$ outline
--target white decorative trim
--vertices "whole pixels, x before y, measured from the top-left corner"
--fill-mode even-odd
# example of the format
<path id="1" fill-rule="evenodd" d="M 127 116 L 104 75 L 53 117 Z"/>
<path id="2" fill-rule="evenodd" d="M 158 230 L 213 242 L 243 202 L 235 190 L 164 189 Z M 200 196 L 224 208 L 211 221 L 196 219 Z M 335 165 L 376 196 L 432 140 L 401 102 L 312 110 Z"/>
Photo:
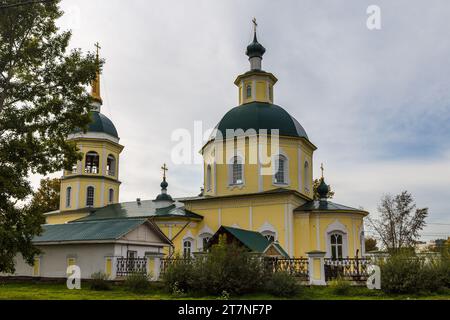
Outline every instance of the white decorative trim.
<path id="1" fill-rule="evenodd" d="M 316 250 L 321 250 L 320 231 L 320 216 L 318 215 L 317 214 L 316 219 Z"/>
<path id="2" fill-rule="evenodd" d="M 242 189 L 245 185 L 245 157 L 239 151 L 235 151 L 235 154 L 231 155 L 228 159 L 227 163 L 227 167 L 228 189 L 232 190 L 236 188 Z M 240 160 L 242 175 L 242 183 L 238 184 L 234 184 L 232 183 L 233 175 L 233 166 L 232 159 L 237 156 Z"/>
<path id="3" fill-rule="evenodd" d="M 258 229 L 258 232 L 262 234 L 264 232 L 269 232 L 274 233 L 275 239 L 277 242 L 278 238 L 278 233 L 276 229 L 273 225 L 266 221 L 265 221 L 262 226 Z"/>
<path id="4" fill-rule="evenodd" d="M 81 189 L 81 185 L 79 179 L 76 183 L 77 187 L 77 191 L 75 197 L 76 200 L 75 205 L 75 209 L 78 209 L 79 207 L 79 196 Z"/>
<path id="5" fill-rule="evenodd" d="M 249 229 L 252 230 L 253 230 L 253 210 L 252 206 L 249 206 Z"/>
<path id="6" fill-rule="evenodd" d="M 219 228 L 222 224 L 222 209 L 220 208 L 218 208 L 218 222 Z"/>
<path id="7" fill-rule="evenodd" d="M 197 247 L 199 251 L 203 250 L 203 239 L 207 237 L 211 238 L 214 234 L 214 232 L 205 224 L 203 228 L 198 232 L 197 243 Z"/>
<path id="8" fill-rule="evenodd" d="M 118 144 L 120 139 L 112 136 L 106 133 L 100 132 L 88 132 L 84 133 L 79 133 L 69 134 L 67 138 L 69 140 L 75 139 L 78 138 L 99 139 L 105 139 Z"/>
<path id="9" fill-rule="evenodd" d="M 289 246 L 289 236 L 288 232 L 289 228 L 288 223 L 288 205 L 286 202 L 284 211 L 284 216 L 285 224 L 284 222 L 285 240 L 285 244 L 286 248 L 288 251 L 288 253 L 290 249 Z"/>
<path id="10" fill-rule="evenodd" d="M 261 174 L 261 170 L 260 153 L 260 145 L 258 142 L 257 147 L 257 155 L 258 159 L 257 160 L 258 166 L 257 171 L 258 169 L 258 192 L 262 192 L 263 190 L 263 177 Z"/>
<path id="11" fill-rule="evenodd" d="M 303 193 L 303 185 L 302 176 L 303 178 L 302 171 L 302 151 L 300 147 L 298 149 L 298 157 L 297 161 L 298 167 L 298 191 L 301 193 Z"/>
<path id="12" fill-rule="evenodd" d="M 293 208 L 292 204 L 289 204 L 288 206 L 289 226 L 289 240 L 290 238 L 289 245 L 289 254 L 292 258 L 294 255 L 294 251 L 295 253 L 294 246 L 294 232 L 293 227 L 294 223 L 293 219 Z"/>
<path id="13" fill-rule="evenodd" d="M 289 173 L 290 159 L 286 153 L 280 147 L 279 152 L 279 153 L 272 156 L 272 160 L 271 160 L 273 164 L 277 164 L 277 159 L 280 155 L 281 156 L 285 158 L 284 169 L 284 178 L 285 182 L 283 183 L 276 183 L 275 180 L 275 176 L 277 168 L 276 165 L 273 166 L 272 181 L 272 185 L 277 186 L 286 187 L 290 185 L 290 175 Z"/>
<path id="14" fill-rule="evenodd" d="M 330 238 L 331 234 L 335 233 L 339 233 L 342 234 L 343 243 L 342 244 L 342 254 L 344 258 L 348 256 L 348 231 L 345 225 L 341 223 L 337 218 L 333 223 L 329 224 L 326 230 L 324 235 L 326 240 L 326 257 L 329 258 L 331 257 L 331 247 Z"/>

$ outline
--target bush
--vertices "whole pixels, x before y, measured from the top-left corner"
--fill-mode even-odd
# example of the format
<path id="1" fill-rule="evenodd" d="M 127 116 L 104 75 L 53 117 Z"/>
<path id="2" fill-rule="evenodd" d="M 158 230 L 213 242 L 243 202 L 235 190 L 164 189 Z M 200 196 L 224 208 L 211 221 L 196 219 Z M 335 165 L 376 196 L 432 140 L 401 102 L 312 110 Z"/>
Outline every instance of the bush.
<path id="1" fill-rule="evenodd" d="M 126 290 L 130 291 L 134 293 L 145 293 L 150 287 L 150 276 L 143 273 L 134 273 L 127 276 L 127 277 L 124 284 Z"/>
<path id="2" fill-rule="evenodd" d="M 449 286 L 450 282 L 450 269 L 448 261 L 445 257 L 440 257 L 436 258 L 430 257 L 427 259 L 418 257 L 411 254 L 397 254 L 392 256 L 386 261 L 380 265 L 381 269 L 381 286 L 383 291 L 389 293 L 406 293 L 410 294 L 429 293 L 437 292 Z"/>
<path id="3" fill-rule="evenodd" d="M 193 289 L 193 284 L 196 280 L 193 269 L 192 261 L 185 260 L 179 257 L 175 257 L 174 262 L 168 266 L 163 275 L 162 279 L 165 286 L 168 291 L 173 294 L 180 295 L 184 293 Z"/>
<path id="4" fill-rule="evenodd" d="M 169 265 L 163 277 L 163 281 L 170 292 L 185 293 L 189 291 L 198 294 L 209 294 L 219 296 L 224 292 L 230 295 L 240 295 L 254 292 L 264 289 L 264 284 L 269 277 L 264 266 L 259 256 L 250 253 L 245 249 L 234 243 L 227 244 L 224 238 L 219 241 L 219 244 L 212 246 L 210 252 L 201 257 L 195 259 L 188 262 L 176 262 Z"/>
<path id="5" fill-rule="evenodd" d="M 267 281 L 265 290 L 268 293 L 278 297 L 292 297 L 300 293 L 301 287 L 297 279 L 293 276 L 286 272 L 275 272 Z"/>
<path id="6" fill-rule="evenodd" d="M 111 286 L 108 281 L 108 277 L 105 273 L 101 272 L 96 272 L 91 275 L 90 289 L 92 290 L 101 291 L 111 290 Z"/>
<path id="7" fill-rule="evenodd" d="M 351 285 L 350 281 L 346 281 L 340 278 L 337 278 L 337 279 L 330 281 L 329 286 L 330 287 L 332 292 L 336 295 L 349 295 L 349 294 L 351 290 Z"/>

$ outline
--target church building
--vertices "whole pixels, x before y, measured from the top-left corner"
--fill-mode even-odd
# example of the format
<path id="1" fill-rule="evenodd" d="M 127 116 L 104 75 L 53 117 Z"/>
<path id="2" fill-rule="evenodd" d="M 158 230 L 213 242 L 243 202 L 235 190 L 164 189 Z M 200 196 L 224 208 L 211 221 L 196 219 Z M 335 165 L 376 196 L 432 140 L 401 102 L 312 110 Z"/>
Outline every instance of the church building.
<path id="1" fill-rule="evenodd" d="M 165 164 L 160 193 L 152 199 L 119 202 L 120 182 L 119 178 L 120 155 L 124 147 L 119 142 L 119 135 L 112 121 L 101 113 L 100 73 L 92 84 L 93 109 L 91 113 L 92 121 L 86 132 L 76 131 L 67 138 L 75 142 L 84 156 L 70 171 L 63 171 L 60 209 L 46 214 L 45 233 L 35 240 L 41 245 L 47 241 L 61 244 L 60 250 L 68 262 L 73 253 L 66 235 L 71 232 L 82 232 L 84 225 L 92 234 L 92 243 L 105 241 L 100 236 L 112 231 L 108 228 L 124 228 L 115 233 L 115 241 L 126 245 L 122 251 L 111 250 L 105 258 L 142 257 L 154 252 L 166 257 L 177 255 L 192 256 L 205 250 L 218 232 L 230 234 L 248 247 L 250 251 L 266 252 L 286 258 L 305 257 L 308 252 L 319 251 L 325 252 L 325 257 L 334 259 L 360 257 L 364 254 L 364 218 L 369 212 L 332 202 L 327 199 L 329 188 L 322 174 L 317 192 L 320 198 L 314 199 L 313 180 L 314 152 L 317 148 L 310 139 L 302 126 L 288 111 L 295 111 L 296 105 L 285 108 L 275 104 L 276 75 L 262 69 L 263 56 L 266 50 L 258 41 L 255 27 L 253 40 L 246 48 L 250 69 L 237 76 L 234 82 L 237 88 L 238 105 L 230 109 L 219 121 L 211 137 L 202 148 L 204 183 L 201 195 L 182 198 L 171 198 Z M 110 264 L 99 264 L 99 271 L 110 271 L 115 267 L 113 259 Z M 134 230 L 135 237 L 126 244 L 121 236 Z M 269 164 L 262 158 L 268 151 L 271 159 Z M 45 252 L 40 258 L 41 265 L 47 259 Z M 275 135 L 278 143 L 277 149 L 272 148 Z M 139 239 L 139 231 L 148 234 Z"/>

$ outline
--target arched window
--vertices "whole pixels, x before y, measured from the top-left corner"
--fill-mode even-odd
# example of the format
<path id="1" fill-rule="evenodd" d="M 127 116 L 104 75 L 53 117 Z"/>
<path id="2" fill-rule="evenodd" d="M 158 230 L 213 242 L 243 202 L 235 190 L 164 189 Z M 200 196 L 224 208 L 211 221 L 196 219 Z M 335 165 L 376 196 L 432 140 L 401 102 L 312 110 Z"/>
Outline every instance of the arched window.
<path id="1" fill-rule="evenodd" d="M 69 186 L 68 188 L 67 186 L 66 193 L 66 207 L 70 207 L 71 205 L 71 192 L 72 188 Z"/>
<path id="2" fill-rule="evenodd" d="M 113 176 L 115 175 L 116 161 L 114 156 L 112 155 L 108 155 L 107 160 L 107 164 L 106 171 L 107 175 Z"/>
<path id="3" fill-rule="evenodd" d="M 94 206 L 94 188 L 93 186 L 89 186 L 87 187 L 86 196 L 86 206 L 90 207 Z"/>
<path id="4" fill-rule="evenodd" d="M 91 151 L 86 154 L 85 165 L 85 173 L 91 173 L 95 174 L 99 173 L 99 157 L 98 153 L 94 151 Z"/>
<path id="5" fill-rule="evenodd" d="M 200 237 L 202 244 L 201 242 L 201 247 L 203 251 L 207 251 L 206 250 L 208 243 L 212 236 L 211 234 L 202 234 Z"/>
<path id="6" fill-rule="evenodd" d="M 275 232 L 271 231 L 264 231 L 260 233 L 265 237 L 265 238 L 271 242 L 274 242 L 276 240 L 276 236 Z"/>
<path id="7" fill-rule="evenodd" d="M 252 89 L 250 84 L 247 84 L 246 89 L 246 98 L 251 98 L 252 94 Z"/>
<path id="8" fill-rule="evenodd" d="M 287 160 L 285 156 L 281 155 L 280 155 L 276 158 L 275 165 L 275 170 L 274 182 L 277 184 L 286 184 L 287 182 Z"/>
<path id="9" fill-rule="evenodd" d="M 211 165 L 209 164 L 207 165 L 206 176 L 206 190 L 209 191 L 211 190 L 212 182 L 211 169 Z"/>
<path id="10" fill-rule="evenodd" d="M 183 243 L 183 254 L 184 258 L 189 258 L 191 257 L 192 249 L 192 242 L 189 240 L 184 240 Z"/>
<path id="11" fill-rule="evenodd" d="M 331 258 L 334 260 L 342 259 L 343 257 L 343 235 L 340 233 L 332 233 L 330 236 L 330 240 Z"/>
<path id="12" fill-rule="evenodd" d="M 114 191 L 111 187 L 109 190 L 108 198 L 108 202 L 110 203 L 113 203 L 114 201 Z"/>
<path id="13" fill-rule="evenodd" d="M 232 162 L 232 175 L 231 184 L 235 185 L 238 184 L 242 184 L 243 182 L 242 167 L 242 163 L 241 159 L 237 156 L 234 156 Z"/>
<path id="14" fill-rule="evenodd" d="M 304 187 L 305 191 L 309 191 L 309 163 L 306 161 L 305 160 L 304 167 Z"/>

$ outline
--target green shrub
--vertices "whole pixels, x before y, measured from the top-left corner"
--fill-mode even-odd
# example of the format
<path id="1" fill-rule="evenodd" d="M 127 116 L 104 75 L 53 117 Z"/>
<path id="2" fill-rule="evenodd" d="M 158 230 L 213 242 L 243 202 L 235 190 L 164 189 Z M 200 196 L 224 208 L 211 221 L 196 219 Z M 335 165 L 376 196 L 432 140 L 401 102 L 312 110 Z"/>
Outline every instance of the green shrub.
<path id="1" fill-rule="evenodd" d="M 108 281 L 108 277 L 105 273 L 101 272 L 96 272 L 91 275 L 90 289 L 92 290 L 101 291 L 111 290 L 111 286 Z"/>
<path id="2" fill-rule="evenodd" d="M 126 289 L 127 290 L 134 293 L 144 293 L 149 290 L 150 286 L 150 276 L 143 273 L 134 273 L 127 276 L 124 285 Z"/>
<path id="3" fill-rule="evenodd" d="M 168 266 L 163 276 L 163 280 L 168 291 L 179 294 L 190 292 L 197 294 L 207 294 L 219 296 L 224 292 L 230 295 L 238 295 L 255 292 L 263 289 L 268 275 L 262 261 L 259 256 L 250 253 L 245 249 L 234 243 L 227 244 L 225 239 L 221 239 L 218 244 L 213 246 L 208 253 L 203 256 L 190 261 L 188 263 L 181 259 L 175 260 L 175 262 Z"/>
<path id="4" fill-rule="evenodd" d="M 410 294 L 429 293 L 433 293 L 449 287 L 450 283 L 450 267 L 448 261 L 444 256 L 440 257 L 429 257 L 426 259 L 410 254 L 397 254 L 392 256 L 380 265 L 381 269 L 381 286 L 383 291 L 389 293 L 406 293 Z"/>
<path id="5" fill-rule="evenodd" d="M 275 296 L 282 297 L 292 297 L 300 293 L 301 287 L 296 278 L 287 272 L 276 272 L 271 275 L 266 284 L 265 288 L 266 292 Z"/>
<path id="6" fill-rule="evenodd" d="M 193 283 L 197 280 L 196 279 L 193 268 L 192 261 L 182 259 L 179 257 L 175 257 L 174 262 L 169 265 L 162 276 L 162 280 L 165 285 L 166 289 L 171 293 L 177 295 L 181 295 L 186 292 L 192 290 Z"/>
<path id="7" fill-rule="evenodd" d="M 338 278 L 329 282 L 329 288 L 330 286 L 332 292 L 336 295 L 349 295 L 349 294 L 351 290 L 351 285 L 350 281 L 343 280 L 342 278 Z"/>
<path id="8" fill-rule="evenodd" d="M 225 292 L 231 295 L 239 295 L 256 292 L 263 290 L 268 277 L 268 274 L 260 257 L 254 254 L 250 253 L 244 248 L 235 243 L 227 244 L 225 239 L 221 239 L 217 245 L 212 246 L 209 253 L 203 257 L 196 260 L 193 265 L 193 269 L 195 280 L 191 286 L 196 292 L 209 294 L 218 296 Z"/>

